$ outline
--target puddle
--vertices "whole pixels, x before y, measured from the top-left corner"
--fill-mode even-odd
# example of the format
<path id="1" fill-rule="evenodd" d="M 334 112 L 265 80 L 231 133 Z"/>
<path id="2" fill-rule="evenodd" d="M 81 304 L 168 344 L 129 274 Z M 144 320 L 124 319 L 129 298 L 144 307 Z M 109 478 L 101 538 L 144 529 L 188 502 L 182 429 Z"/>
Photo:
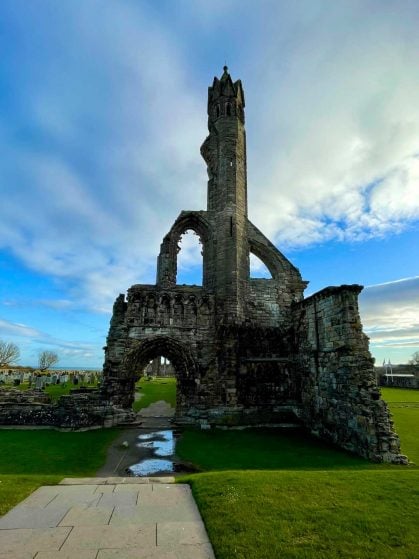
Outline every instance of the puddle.
<path id="1" fill-rule="evenodd" d="M 140 448 L 150 448 L 153 452 L 155 456 L 165 457 L 172 456 L 175 451 L 175 438 L 174 434 L 172 430 L 164 430 L 147 434 L 139 435 L 137 445 Z"/>
<path id="2" fill-rule="evenodd" d="M 137 463 L 132 465 L 127 468 L 127 473 L 134 476 L 145 476 L 172 473 L 178 470 L 179 465 L 174 463 L 174 458 L 177 434 L 172 430 L 161 430 L 155 432 L 144 434 L 138 436 L 135 445 L 141 450 L 146 451 L 147 456 L 142 460 Z"/>
<path id="3" fill-rule="evenodd" d="M 173 461 L 160 459 L 146 459 L 137 464 L 132 465 L 128 469 L 133 476 L 147 476 L 155 474 L 168 473 L 174 472 L 174 465 Z"/>

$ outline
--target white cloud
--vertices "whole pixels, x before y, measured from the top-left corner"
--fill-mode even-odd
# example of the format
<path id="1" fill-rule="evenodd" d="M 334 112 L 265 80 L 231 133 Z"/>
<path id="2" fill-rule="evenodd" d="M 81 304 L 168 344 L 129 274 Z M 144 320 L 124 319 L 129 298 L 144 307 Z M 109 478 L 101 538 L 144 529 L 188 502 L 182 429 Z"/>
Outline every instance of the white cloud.
<path id="1" fill-rule="evenodd" d="M 419 276 L 367 287 L 360 295 L 360 312 L 365 331 L 370 338 L 372 349 L 385 348 L 389 350 L 393 348 L 411 348 L 412 353 L 419 348 Z"/>
<path id="2" fill-rule="evenodd" d="M 0 129 L 2 204 L 0 210 L 0 242 L 33 269 L 69 281 L 68 299 L 107 313 L 115 296 L 133 283 L 154 282 L 156 260 L 160 242 L 181 209 L 205 208 L 206 172 L 198 150 L 206 134 L 206 87 L 213 75 L 202 82 L 198 69 L 207 63 L 219 72 L 225 54 L 230 59 L 233 78 L 243 78 L 247 102 L 250 215 L 282 248 L 308 245 L 331 240 L 360 240 L 401 230 L 419 218 L 419 118 L 417 56 L 419 41 L 415 6 L 399 5 L 393 14 L 389 3 L 357 2 L 334 4 L 308 1 L 293 5 L 281 2 L 262 2 L 257 10 L 252 2 L 228 2 L 184 4 L 176 22 L 168 21 L 139 2 L 109 2 L 98 11 L 98 3 L 62 3 L 53 26 L 42 11 L 31 10 L 30 38 L 39 51 L 37 58 L 23 54 L 15 86 L 20 103 L 15 120 L 6 120 Z M 200 260 L 199 252 L 185 244 L 185 268 Z M 207 60 L 202 53 L 212 50 L 221 32 L 224 42 Z M 243 73 L 236 76 L 234 61 Z"/>
<path id="3" fill-rule="evenodd" d="M 39 330 L 28 325 L 14 322 L 8 320 L 0 319 L 0 338 L 13 340 L 17 344 L 21 351 L 21 362 L 27 365 L 30 364 L 36 365 L 39 351 L 49 349 L 57 352 L 61 363 L 67 366 L 74 364 L 84 363 L 87 367 L 91 362 L 93 366 L 97 366 L 103 358 L 102 351 L 98 345 L 93 343 L 87 343 L 74 340 L 67 340 L 55 337 L 46 332 Z"/>
<path id="4" fill-rule="evenodd" d="M 331 239 L 358 240 L 404 229 L 410 220 L 419 220 L 417 156 L 419 152 L 419 107 L 417 93 L 419 89 L 419 75 L 414 70 L 419 41 L 414 31 L 417 21 L 408 10 L 401 9 L 399 13 L 389 14 L 389 6 L 381 6 L 372 16 L 371 3 L 336 4 L 327 14 L 325 4 L 314 17 L 310 31 L 306 33 L 304 16 L 299 28 L 272 35 L 267 34 L 264 61 L 257 80 L 247 83 L 248 116 L 249 128 L 249 158 L 251 213 L 256 223 L 267 224 L 269 234 L 284 246 L 305 245 Z M 281 49 L 285 35 L 291 45 L 283 60 Z"/>
<path id="5" fill-rule="evenodd" d="M 41 332 L 27 325 L 23 324 L 10 322 L 6 320 L 0 319 L 0 333 L 2 336 L 23 337 L 37 338 L 42 336 Z"/>

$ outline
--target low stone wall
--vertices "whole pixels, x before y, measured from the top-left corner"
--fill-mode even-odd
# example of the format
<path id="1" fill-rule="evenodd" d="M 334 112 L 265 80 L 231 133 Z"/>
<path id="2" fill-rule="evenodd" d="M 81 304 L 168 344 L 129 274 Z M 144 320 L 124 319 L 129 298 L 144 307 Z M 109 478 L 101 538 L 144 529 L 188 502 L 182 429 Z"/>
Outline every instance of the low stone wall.
<path id="1" fill-rule="evenodd" d="M 120 423 L 132 421 L 135 414 L 129 410 L 122 410 L 112 406 L 101 398 L 99 391 L 84 392 L 61 396 L 58 402 L 52 402 L 50 397 L 42 391 L 35 390 L 21 391 L 14 389 L 0 390 L 0 425 L 18 425 L 47 426 L 74 429 L 79 429 L 95 427 L 111 427 Z"/>

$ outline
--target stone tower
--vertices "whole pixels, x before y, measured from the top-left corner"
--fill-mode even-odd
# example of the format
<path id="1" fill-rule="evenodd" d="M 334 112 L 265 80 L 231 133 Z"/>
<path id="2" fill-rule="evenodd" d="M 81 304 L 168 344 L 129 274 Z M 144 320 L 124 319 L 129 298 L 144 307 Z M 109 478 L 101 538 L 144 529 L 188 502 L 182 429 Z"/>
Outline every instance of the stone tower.
<path id="1" fill-rule="evenodd" d="M 179 423 L 245 425 L 288 422 L 299 423 L 317 435 L 373 460 L 400 461 L 398 437 L 393 431 L 386 404 L 381 399 L 374 380 L 373 363 L 359 317 L 357 301 L 361 286 L 329 287 L 304 300 L 303 293 L 306 286 L 298 270 L 249 220 L 247 214 L 247 180 L 246 165 L 245 100 L 241 81 L 233 81 L 226 66 L 221 77 L 215 78 L 208 90 L 208 135 L 200 149 L 208 170 L 207 211 L 182 211 L 163 240 L 158 258 L 156 285 L 133 285 L 126 296 L 120 295 L 115 302 L 105 352 L 103 396 L 116 406 L 129 408 L 133 403 L 135 382 L 152 359 L 163 356 L 171 361 L 178 381 L 176 418 Z M 200 237 L 203 257 L 203 286 L 176 285 L 177 257 L 181 235 L 190 229 Z M 251 279 L 249 271 L 249 253 L 255 254 L 266 266 L 273 277 L 269 279 Z"/>
<path id="2" fill-rule="evenodd" d="M 208 176 L 208 195 L 207 210 L 214 224 L 214 239 L 217 249 L 214 265 L 214 285 L 217 296 L 217 313 L 227 320 L 243 320 L 245 316 L 245 302 L 248 294 L 249 260 L 247 225 L 247 184 L 246 161 L 246 141 L 244 115 L 244 94 L 240 80 L 233 83 L 225 65 L 221 79 L 214 78 L 213 86 L 208 89 L 208 124 L 209 134 L 201 148 L 201 153 L 207 164 Z"/>

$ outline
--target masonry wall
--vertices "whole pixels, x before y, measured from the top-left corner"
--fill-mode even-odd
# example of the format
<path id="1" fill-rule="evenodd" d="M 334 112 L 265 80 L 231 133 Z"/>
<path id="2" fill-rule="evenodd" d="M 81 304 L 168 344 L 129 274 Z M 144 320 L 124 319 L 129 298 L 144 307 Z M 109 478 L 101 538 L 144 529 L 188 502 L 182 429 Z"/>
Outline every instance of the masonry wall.
<path id="1" fill-rule="evenodd" d="M 98 391 L 92 390 L 61 396 L 58 402 L 52 402 L 50 396 L 41 391 L 34 390 L 22 391 L 16 389 L 0 390 L 0 425 L 21 425 L 48 426 L 75 430 L 96 427 L 110 427 L 133 419 L 133 415 L 130 411 L 115 408 L 108 402 L 102 399 Z"/>
<path id="2" fill-rule="evenodd" d="M 376 385 L 372 358 L 368 349 L 368 338 L 363 334 L 358 308 L 358 295 L 362 288 L 356 285 L 327 288 L 301 302 L 294 305 L 295 346 L 297 350 L 296 361 L 302 374 L 302 419 L 313 434 L 331 441 L 344 448 L 371 460 L 406 464 L 406 457 L 400 455 L 400 441 L 393 429 L 393 424 L 387 405 L 381 398 L 380 392 Z"/>
<path id="3" fill-rule="evenodd" d="M 263 327 L 274 327 L 285 321 L 289 314 L 289 306 L 281 305 L 281 301 L 278 296 L 278 288 L 276 280 L 267 279 L 251 278 L 249 282 L 249 294 L 247 308 L 247 316 L 255 323 Z"/>
<path id="4" fill-rule="evenodd" d="M 134 285 L 128 290 L 127 302 L 121 295 L 116 301 L 106 348 L 104 374 L 106 396 L 114 403 L 128 408 L 132 405 L 135 380 L 141 376 L 143 370 L 150 360 L 160 355 L 165 356 L 170 360 L 175 370 L 178 383 L 177 392 L 177 414 L 181 415 L 187 410 L 191 410 L 194 415 L 197 409 L 219 404 L 222 398 L 219 390 L 215 390 L 216 348 L 214 305 L 214 297 L 201 287 L 195 286 L 177 286 L 172 289 L 149 285 Z"/>

